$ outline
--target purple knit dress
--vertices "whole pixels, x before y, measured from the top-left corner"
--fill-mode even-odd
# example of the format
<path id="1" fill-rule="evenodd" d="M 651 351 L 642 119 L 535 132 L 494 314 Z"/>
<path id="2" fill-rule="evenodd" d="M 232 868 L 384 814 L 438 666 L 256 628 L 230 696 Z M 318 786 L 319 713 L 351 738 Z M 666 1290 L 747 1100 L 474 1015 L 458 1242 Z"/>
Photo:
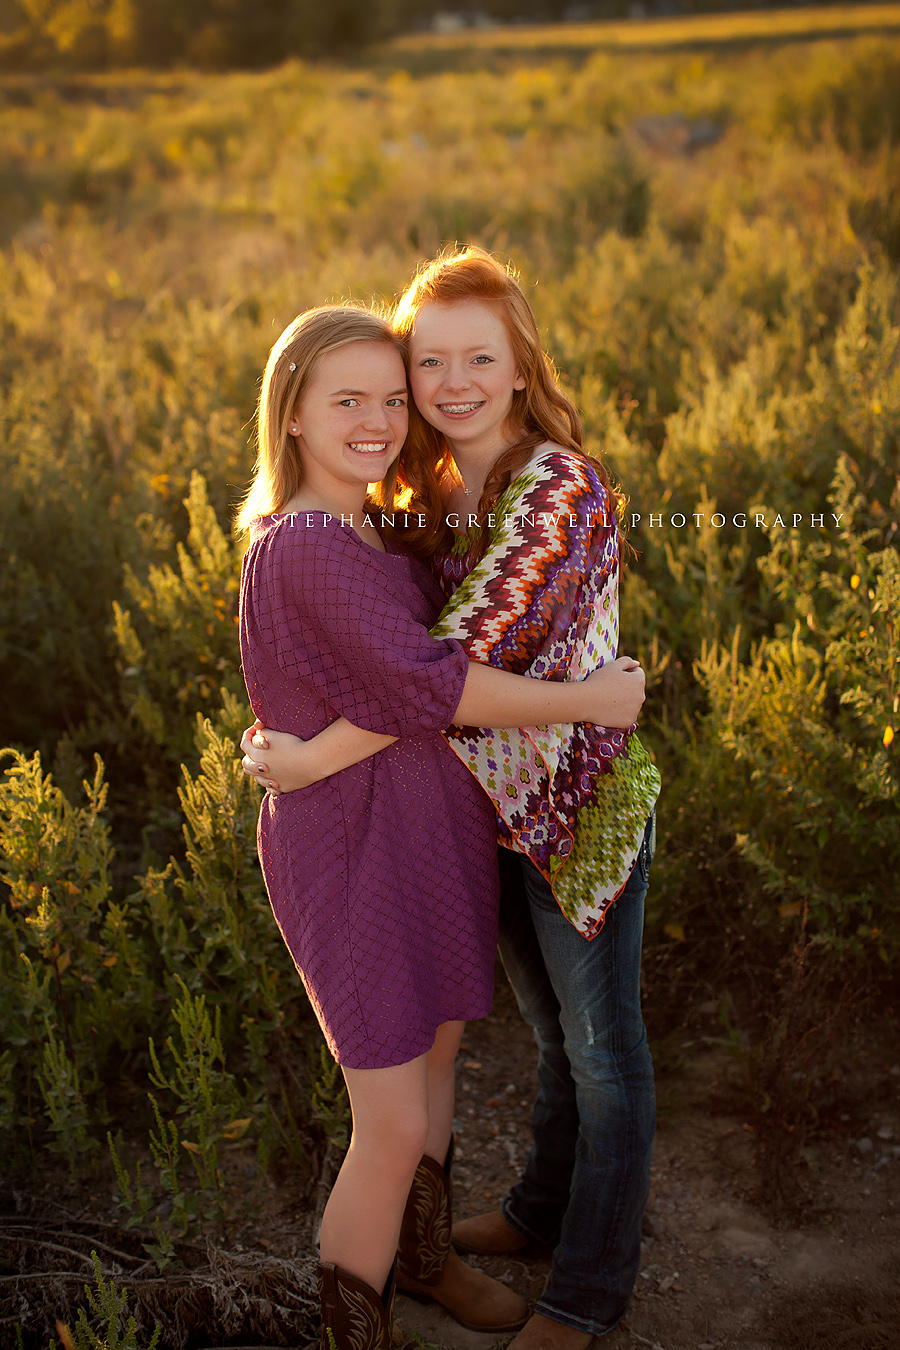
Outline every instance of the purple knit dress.
<path id="1" fill-rule="evenodd" d="M 398 552 L 379 553 L 347 528 L 317 512 L 264 518 L 255 531 L 242 568 L 241 647 L 246 684 L 254 712 L 265 725 L 309 739 L 342 715 L 361 728 L 402 738 L 389 748 L 304 790 L 264 799 L 259 822 L 259 852 L 273 911 L 335 1058 L 350 1068 L 378 1068 L 405 1063 L 429 1050 L 441 1022 L 486 1016 L 492 1001 L 498 901 L 495 812 L 485 793 L 438 732 L 452 721 L 469 665 L 459 642 L 432 640 L 427 631 L 441 604 L 440 588 L 420 562 Z"/>

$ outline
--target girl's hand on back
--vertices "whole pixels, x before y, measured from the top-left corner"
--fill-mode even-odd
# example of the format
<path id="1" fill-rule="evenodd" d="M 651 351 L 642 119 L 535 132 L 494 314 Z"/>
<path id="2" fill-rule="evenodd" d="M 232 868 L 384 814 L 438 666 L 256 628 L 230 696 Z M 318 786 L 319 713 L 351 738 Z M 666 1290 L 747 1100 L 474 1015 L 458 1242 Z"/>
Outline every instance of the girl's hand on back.
<path id="1" fill-rule="evenodd" d="M 265 728 L 258 720 L 244 732 L 241 742 L 243 771 L 260 783 L 274 796 L 308 787 L 339 771 L 360 763 L 394 743 L 395 737 L 367 731 L 339 717 L 324 730 L 307 741 L 291 734 Z"/>
<path id="2" fill-rule="evenodd" d="M 274 795 L 279 795 L 308 786 L 318 778 L 304 764 L 304 749 L 306 742 L 292 735 L 270 730 L 257 721 L 244 731 L 241 741 L 241 748 L 244 753 L 242 767 L 245 774 L 252 777 Z"/>
<path id="3" fill-rule="evenodd" d="M 629 729 L 636 721 L 645 698 L 645 674 L 636 658 L 621 656 L 614 661 L 606 664 L 586 678 L 585 684 L 594 686 L 597 696 L 598 714 L 594 720 L 596 724 L 612 728 Z"/>

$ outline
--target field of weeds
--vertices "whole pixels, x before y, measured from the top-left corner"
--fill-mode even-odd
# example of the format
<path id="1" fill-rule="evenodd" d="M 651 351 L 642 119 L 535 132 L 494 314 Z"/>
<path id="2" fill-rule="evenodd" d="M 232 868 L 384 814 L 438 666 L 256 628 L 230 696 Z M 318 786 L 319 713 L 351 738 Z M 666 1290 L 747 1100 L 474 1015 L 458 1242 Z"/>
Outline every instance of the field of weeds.
<path id="1" fill-rule="evenodd" d="M 651 673 L 643 730 L 665 780 L 647 933 L 648 1016 L 661 1047 L 696 1002 L 716 1010 L 718 1036 L 742 1057 L 745 1101 L 760 1123 L 760 1154 L 789 1206 L 791 1161 L 817 1131 L 847 1028 L 875 995 L 892 1000 L 887 973 L 900 945 L 898 770 L 900 323 L 900 37 L 804 40 L 687 45 L 641 53 L 575 42 L 546 56 L 527 44 L 402 40 L 350 65 L 289 63 L 264 73 L 129 72 L 0 78 L 0 405 L 4 566 L 0 574 L 0 744 L 9 745 L 0 795 L 3 907 L 0 923 L 0 1150 L 11 1181 L 116 1192 L 138 1259 L 163 1272 L 197 1264 L 204 1234 L 227 1246 L 276 1176 L 295 1175 L 310 1213 L 346 1136 L 345 1103 L 269 914 L 255 856 L 256 793 L 235 768 L 235 735 L 247 718 L 235 640 L 238 549 L 228 523 L 252 462 L 248 428 L 267 348 L 294 313 L 331 299 L 390 300 L 420 261 L 449 241 L 476 241 L 517 263 L 549 349 L 585 419 L 591 448 L 608 460 L 630 497 L 632 557 L 623 590 L 623 644 Z M 41 1310 L 22 1325 L 38 1345 Z"/>

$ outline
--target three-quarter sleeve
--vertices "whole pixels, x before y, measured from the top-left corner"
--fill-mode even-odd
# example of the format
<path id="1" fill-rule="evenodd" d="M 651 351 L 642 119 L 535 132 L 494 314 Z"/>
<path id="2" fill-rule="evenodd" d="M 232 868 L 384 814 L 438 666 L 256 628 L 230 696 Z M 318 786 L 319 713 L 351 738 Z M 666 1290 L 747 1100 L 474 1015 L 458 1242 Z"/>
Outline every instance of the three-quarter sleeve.
<path id="1" fill-rule="evenodd" d="M 410 560 L 376 552 L 345 527 L 318 521 L 307 527 L 304 515 L 280 521 L 253 546 L 255 553 L 248 560 L 257 640 L 267 643 L 285 677 L 314 689 L 324 701 L 353 724 L 370 731 L 400 737 L 441 730 L 450 724 L 463 692 L 469 661 L 458 640 L 432 638 L 410 604 L 410 594 L 418 594 L 409 578 Z"/>
<path id="2" fill-rule="evenodd" d="M 618 636 L 617 584 L 618 576 L 618 533 L 609 495 L 589 461 L 562 449 L 542 455 L 539 462 L 525 470 L 495 506 L 495 523 L 486 552 L 457 590 L 432 631 L 438 636 L 460 636 L 471 658 L 517 673 L 553 679 L 577 678 L 616 656 Z"/>

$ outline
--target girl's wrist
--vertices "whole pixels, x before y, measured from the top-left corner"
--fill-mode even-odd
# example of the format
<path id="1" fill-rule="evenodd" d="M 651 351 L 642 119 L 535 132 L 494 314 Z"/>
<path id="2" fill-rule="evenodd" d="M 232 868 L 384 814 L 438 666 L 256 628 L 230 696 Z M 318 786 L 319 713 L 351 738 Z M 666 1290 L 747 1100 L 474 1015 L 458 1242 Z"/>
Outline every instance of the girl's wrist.
<path id="1" fill-rule="evenodd" d="M 592 693 L 589 687 L 582 681 L 565 681 L 563 686 L 565 690 L 565 705 L 560 716 L 554 720 L 561 722 L 582 722 L 591 720 L 591 714 L 596 706 L 596 696 L 592 697 Z"/>
<path id="2" fill-rule="evenodd" d="M 326 755 L 319 749 L 315 738 L 305 744 L 298 754 L 292 768 L 293 775 L 299 788 L 309 787 L 328 775 L 330 771 L 325 761 Z"/>

